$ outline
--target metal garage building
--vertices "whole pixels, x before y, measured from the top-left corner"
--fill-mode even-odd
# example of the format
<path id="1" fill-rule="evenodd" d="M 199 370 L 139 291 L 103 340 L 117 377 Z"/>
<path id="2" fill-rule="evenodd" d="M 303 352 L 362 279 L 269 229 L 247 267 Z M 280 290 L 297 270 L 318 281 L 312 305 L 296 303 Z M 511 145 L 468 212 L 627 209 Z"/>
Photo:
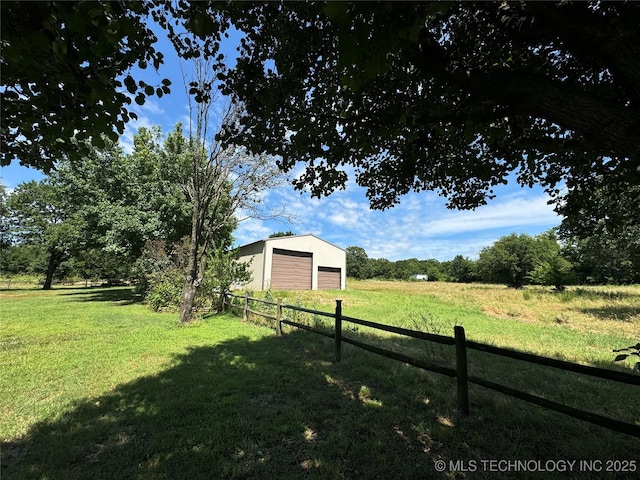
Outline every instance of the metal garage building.
<path id="1" fill-rule="evenodd" d="M 276 290 L 344 289 L 346 285 L 346 251 L 311 234 L 270 238 L 239 247 L 238 252 L 238 261 L 247 262 L 251 260 L 252 281 L 242 287 L 254 290 L 265 290 L 270 288 Z"/>

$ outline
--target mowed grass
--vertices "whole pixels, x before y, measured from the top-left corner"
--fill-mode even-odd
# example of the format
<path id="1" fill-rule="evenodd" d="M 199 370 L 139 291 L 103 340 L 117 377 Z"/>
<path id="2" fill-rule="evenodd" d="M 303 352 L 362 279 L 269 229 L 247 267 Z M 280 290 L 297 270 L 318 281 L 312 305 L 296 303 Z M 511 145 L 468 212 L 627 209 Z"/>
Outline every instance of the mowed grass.
<path id="1" fill-rule="evenodd" d="M 638 459 L 639 439 L 608 431 L 478 387 L 471 387 L 471 416 L 456 411 L 455 380 L 419 370 L 345 345 L 342 363 L 334 364 L 332 340 L 289 328 L 281 339 L 271 329 L 243 322 L 231 314 L 209 316 L 186 327 L 177 325 L 176 315 L 152 313 L 127 288 L 106 289 L 8 290 L 0 292 L 0 431 L 2 438 L 2 478 L 84 479 L 89 478 L 496 478 L 495 471 L 451 472 L 456 461 L 593 459 L 630 461 Z M 335 297 L 341 297 L 346 315 L 451 335 L 454 324 L 465 325 L 468 338 L 612 368 L 630 368 L 613 364 L 611 348 L 636 343 L 640 289 L 602 290 L 555 297 L 542 290 L 520 291 L 477 285 L 415 284 L 380 282 L 352 282 L 348 291 L 288 293 L 285 301 L 331 311 Z M 532 369 L 477 353 L 470 355 L 470 372 L 547 396 L 559 395 L 564 402 L 640 425 L 637 387 L 618 385 L 546 369 Z M 345 333 L 374 343 L 451 363 L 451 349 L 411 342 L 345 326 Z M 563 478 L 635 478 L 636 472 L 576 472 Z M 500 472 L 500 478 L 560 478 L 557 472 Z M 437 459 L 448 462 L 444 473 L 434 469 Z"/>

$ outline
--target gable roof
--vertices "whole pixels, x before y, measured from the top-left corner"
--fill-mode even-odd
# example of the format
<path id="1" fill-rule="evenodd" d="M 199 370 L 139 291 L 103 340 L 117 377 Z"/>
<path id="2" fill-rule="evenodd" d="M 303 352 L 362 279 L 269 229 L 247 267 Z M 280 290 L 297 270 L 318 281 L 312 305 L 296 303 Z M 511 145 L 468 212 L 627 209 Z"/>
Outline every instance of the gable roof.
<path id="1" fill-rule="evenodd" d="M 313 234 L 309 233 L 308 234 L 294 235 L 277 237 L 273 237 L 260 240 L 236 247 L 239 249 L 253 245 L 261 243 L 272 242 L 287 239 L 306 237 L 310 236 L 318 240 L 328 244 L 332 246 L 341 250 L 346 251 L 346 250 Z"/>

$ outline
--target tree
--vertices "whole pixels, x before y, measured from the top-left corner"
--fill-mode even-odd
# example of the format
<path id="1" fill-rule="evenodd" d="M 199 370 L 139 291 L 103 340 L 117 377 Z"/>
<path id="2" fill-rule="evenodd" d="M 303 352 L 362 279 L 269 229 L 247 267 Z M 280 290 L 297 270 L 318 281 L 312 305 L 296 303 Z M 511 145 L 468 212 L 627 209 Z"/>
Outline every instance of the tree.
<path id="1" fill-rule="evenodd" d="M 225 238 L 230 242 L 230 236 L 238 221 L 250 218 L 274 218 L 284 212 L 265 209 L 261 201 L 262 191 L 279 186 L 283 180 L 271 158 L 265 155 L 250 155 L 244 147 L 209 140 L 210 118 L 209 111 L 216 97 L 212 94 L 213 80 L 209 77 L 211 69 L 207 63 L 196 63 L 195 78 L 190 84 L 196 103 L 196 123 L 190 136 L 188 149 L 184 152 L 190 167 L 190 174 L 183 185 L 191 210 L 191 225 L 190 246 L 183 284 L 180 311 L 180 322 L 185 323 L 192 319 L 192 308 L 197 292 L 205 277 L 210 250 L 216 246 L 223 247 Z M 230 103 L 221 121 L 217 137 L 229 129 L 237 129 L 243 113 L 243 106 L 237 103 Z"/>
<path id="2" fill-rule="evenodd" d="M 640 186 L 627 183 L 623 183 L 613 187 L 603 177 L 594 177 L 584 184 L 573 187 L 576 195 L 569 198 L 566 204 L 561 207 L 560 213 L 567 211 L 577 211 L 580 215 L 565 215 L 559 228 L 559 236 L 564 240 L 566 256 L 573 262 L 582 282 L 593 283 L 640 283 L 640 219 L 638 215 L 640 208 Z"/>
<path id="3" fill-rule="evenodd" d="M 32 181 L 19 185 L 9 197 L 8 204 L 12 226 L 12 233 L 15 238 L 22 243 L 43 246 L 47 254 L 47 264 L 43 289 L 50 289 L 57 268 L 76 251 L 81 248 L 83 237 L 84 221 L 72 199 L 62 195 L 54 180 L 46 179 L 40 182 Z"/>
<path id="4" fill-rule="evenodd" d="M 210 251 L 209 267 L 205 275 L 205 287 L 212 296 L 218 298 L 217 305 L 212 305 L 220 312 L 223 308 L 223 303 L 228 296 L 233 285 L 246 283 L 251 280 L 251 273 L 248 268 L 250 263 L 242 262 L 237 262 L 237 251 L 228 249 L 227 245 L 220 245 Z"/>
<path id="5" fill-rule="evenodd" d="M 83 276 L 93 277 L 104 274 L 121 272 L 126 273 L 125 269 L 113 269 L 113 263 L 116 259 L 124 265 L 133 265 L 142 252 L 145 242 L 162 238 L 171 244 L 186 235 L 190 227 L 190 212 L 185 207 L 185 196 L 180 185 L 173 182 L 183 167 L 178 161 L 172 162 L 168 160 L 174 147 L 172 131 L 162 145 L 162 131 L 157 127 L 143 128 L 134 135 L 132 152 L 126 156 L 118 144 L 106 138 L 104 148 L 89 147 L 89 153 L 82 162 L 72 162 L 67 159 L 58 162 L 56 169 L 49 177 L 54 179 L 61 196 L 73 199 L 75 207 L 85 221 L 83 253 L 77 252 L 84 259 L 76 258 L 78 266 L 82 265 Z M 94 255 L 87 257 L 88 251 L 95 251 Z"/>
<path id="6" fill-rule="evenodd" d="M 361 247 L 354 246 L 346 247 L 346 260 L 347 276 L 357 279 L 366 279 L 371 277 L 372 271 L 370 267 L 368 255 L 367 255 L 365 250 Z"/>
<path id="7" fill-rule="evenodd" d="M 286 172 L 302 161 L 307 170 L 295 181 L 300 188 L 309 187 L 314 195 L 324 195 L 346 184 L 345 163 L 355 167 L 357 181 L 367 188 L 372 207 L 387 208 L 410 190 L 434 190 L 447 197 L 452 208 L 471 208 L 483 204 L 513 171 L 522 185 L 541 184 L 560 201 L 558 187 L 566 179 L 572 196 L 580 183 L 600 174 L 612 189 L 621 184 L 638 185 L 640 112 L 640 6 L 633 2 L 354 2 L 299 2 L 156 2 L 51 2 L 46 4 L 2 2 L 2 115 L 3 165 L 16 155 L 25 163 L 45 168 L 64 152 L 78 158 L 78 151 L 69 139 L 90 137 L 100 143 L 99 132 L 115 137 L 131 114 L 125 89 L 141 104 L 147 95 L 168 93 L 167 83 L 155 87 L 133 79 L 130 68 L 162 65 L 162 54 L 155 49 L 155 36 L 144 22 L 150 15 L 166 30 L 181 58 L 212 58 L 224 91 L 243 102 L 247 113 L 240 128 L 225 131 L 226 142 L 249 146 L 252 152 L 281 155 L 281 166 Z M 221 41 L 232 26 L 245 34 L 236 66 L 226 70 L 220 52 Z"/>
<path id="8" fill-rule="evenodd" d="M 208 40 L 209 50 L 176 41 L 180 55 L 215 55 L 217 43 L 230 22 L 245 35 L 235 67 L 220 74 L 225 94 L 235 95 L 247 106 L 242 131 L 229 133 L 228 139 L 281 157 L 281 167 L 287 172 L 301 161 L 307 168 L 295 183 L 319 196 L 346 185 L 345 163 L 352 165 L 374 208 L 389 208 L 410 190 L 435 190 L 448 197 L 451 208 L 473 208 L 486 202 L 495 186 L 505 182 L 514 171 L 521 185 L 541 184 L 559 200 L 558 188 L 564 179 L 579 182 L 600 174 L 612 188 L 624 180 L 637 185 L 640 178 L 640 87 L 640 5 L 630 2 L 547 2 L 383 2 L 265 3 L 177 4 L 171 13 L 196 35 Z"/>
<path id="9" fill-rule="evenodd" d="M 63 261 L 73 258 L 72 265 L 83 278 L 125 278 L 148 240 L 162 239 L 171 243 L 186 235 L 190 228 L 190 212 L 185 207 L 185 196 L 180 184 L 174 183 L 184 165 L 169 161 L 174 144 L 174 135 L 170 134 L 163 147 L 161 131 L 157 128 L 141 128 L 134 138 L 134 150 L 126 156 L 119 145 L 106 138 L 103 149 L 88 146 L 89 153 L 81 163 L 63 159 L 57 162 L 57 167 L 42 184 L 22 184 L 12 196 L 10 218 L 14 223 L 13 234 L 19 242 L 44 246 L 49 252 L 49 265 L 46 286 L 50 287 L 53 276 Z"/>
<path id="10" fill-rule="evenodd" d="M 481 250 L 478 261 L 478 268 L 481 279 L 494 283 L 505 283 L 508 287 L 520 288 L 529 281 L 528 275 L 541 262 L 540 251 L 535 238 L 525 234 L 519 235 L 514 233 L 499 239 L 490 247 L 486 247 Z"/>
<path id="11" fill-rule="evenodd" d="M 448 263 L 449 277 L 450 281 L 462 283 L 469 283 L 477 280 L 477 269 L 476 262 L 461 255 L 457 255 L 453 260 Z"/>
<path id="12" fill-rule="evenodd" d="M 375 259 L 369 259 L 369 264 L 371 267 L 371 277 L 374 278 L 390 279 L 393 275 L 394 263 L 384 258 L 379 258 Z"/>
<path id="13" fill-rule="evenodd" d="M 269 234 L 269 238 L 276 238 L 288 236 L 293 236 L 296 234 L 291 231 L 288 231 L 284 232 L 275 232 L 270 235 Z"/>
<path id="14" fill-rule="evenodd" d="M 508 287 L 520 288 L 527 283 L 539 283 L 545 285 L 552 285 L 561 290 L 568 284 L 575 283 L 576 279 L 570 262 L 561 255 L 561 247 L 557 241 L 555 229 L 533 237 L 525 234 L 518 235 L 514 233 L 500 238 L 491 246 L 481 250 L 477 264 L 479 280 L 494 283 L 505 283 Z"/>
<path id="15" fill-rule="evenodd" d="M 574 271 L 571 262 L 562 256 L 562 249 L 557 239 L 556 229 L 552 229 L 535 237 L 535 240 L 538 245 L 538 259 L 537 263 L 529 273 L 529 279 L 534 283 L 550 286 L 554 286 L 556 290 L 560 291 L 564 290 L 566 285 L 577 283 L 577 277 Z"/>
<path id="16" fill-rule="evenodd" d="M 156 37 L 146 22 L 152 11 L 152 2 L 26 2 L 3 1 L 1 5 L 2 59 L 0 98 L 2 102 L 0 128 L 2 144 L 1 165 L 8 165 L 15 157 L 23 164 L 48 171 L 58 159 L 68 156 L 79 162 L 89 154 L 89 146 L 82 140 L 89 139 L 97 146 L 104 146 L 103 134 L 115 142 L 130 118 L 137 118 L 130 105 L 133 97 L 137 105 L 142 105 L 148 96 L 168 94 L 170 81 L 165 79 L 155 86 L 133 78 L 130 72 L 134 66 L 143 69 L 152 66 L 157 70 L 163 62 L 163 54 L 155 49 Z"/>

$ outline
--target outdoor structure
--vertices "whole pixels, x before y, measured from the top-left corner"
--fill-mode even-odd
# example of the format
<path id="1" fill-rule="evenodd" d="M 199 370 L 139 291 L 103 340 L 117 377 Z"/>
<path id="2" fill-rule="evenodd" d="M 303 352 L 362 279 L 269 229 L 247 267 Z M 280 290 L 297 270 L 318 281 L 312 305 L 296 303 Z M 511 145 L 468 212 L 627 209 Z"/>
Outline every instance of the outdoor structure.
<path id="1" fill-rule="evenodd" d="M 241 287 L 253 290 L 305 290 L 328 289 L 346 289 L 346 251 L 311 234 L 299 235 L 269 238 L 238 247 L 238 261 L 245 262 L 251 261 L 250 269 L 252 273 L 252 281 Z"/>
<path id="2" fill-rule="evenodd" d="M 428 281 L 428 275 L 426 274 L 415 274 L 410 277 L 413 280 L 419 280 Z"/>

